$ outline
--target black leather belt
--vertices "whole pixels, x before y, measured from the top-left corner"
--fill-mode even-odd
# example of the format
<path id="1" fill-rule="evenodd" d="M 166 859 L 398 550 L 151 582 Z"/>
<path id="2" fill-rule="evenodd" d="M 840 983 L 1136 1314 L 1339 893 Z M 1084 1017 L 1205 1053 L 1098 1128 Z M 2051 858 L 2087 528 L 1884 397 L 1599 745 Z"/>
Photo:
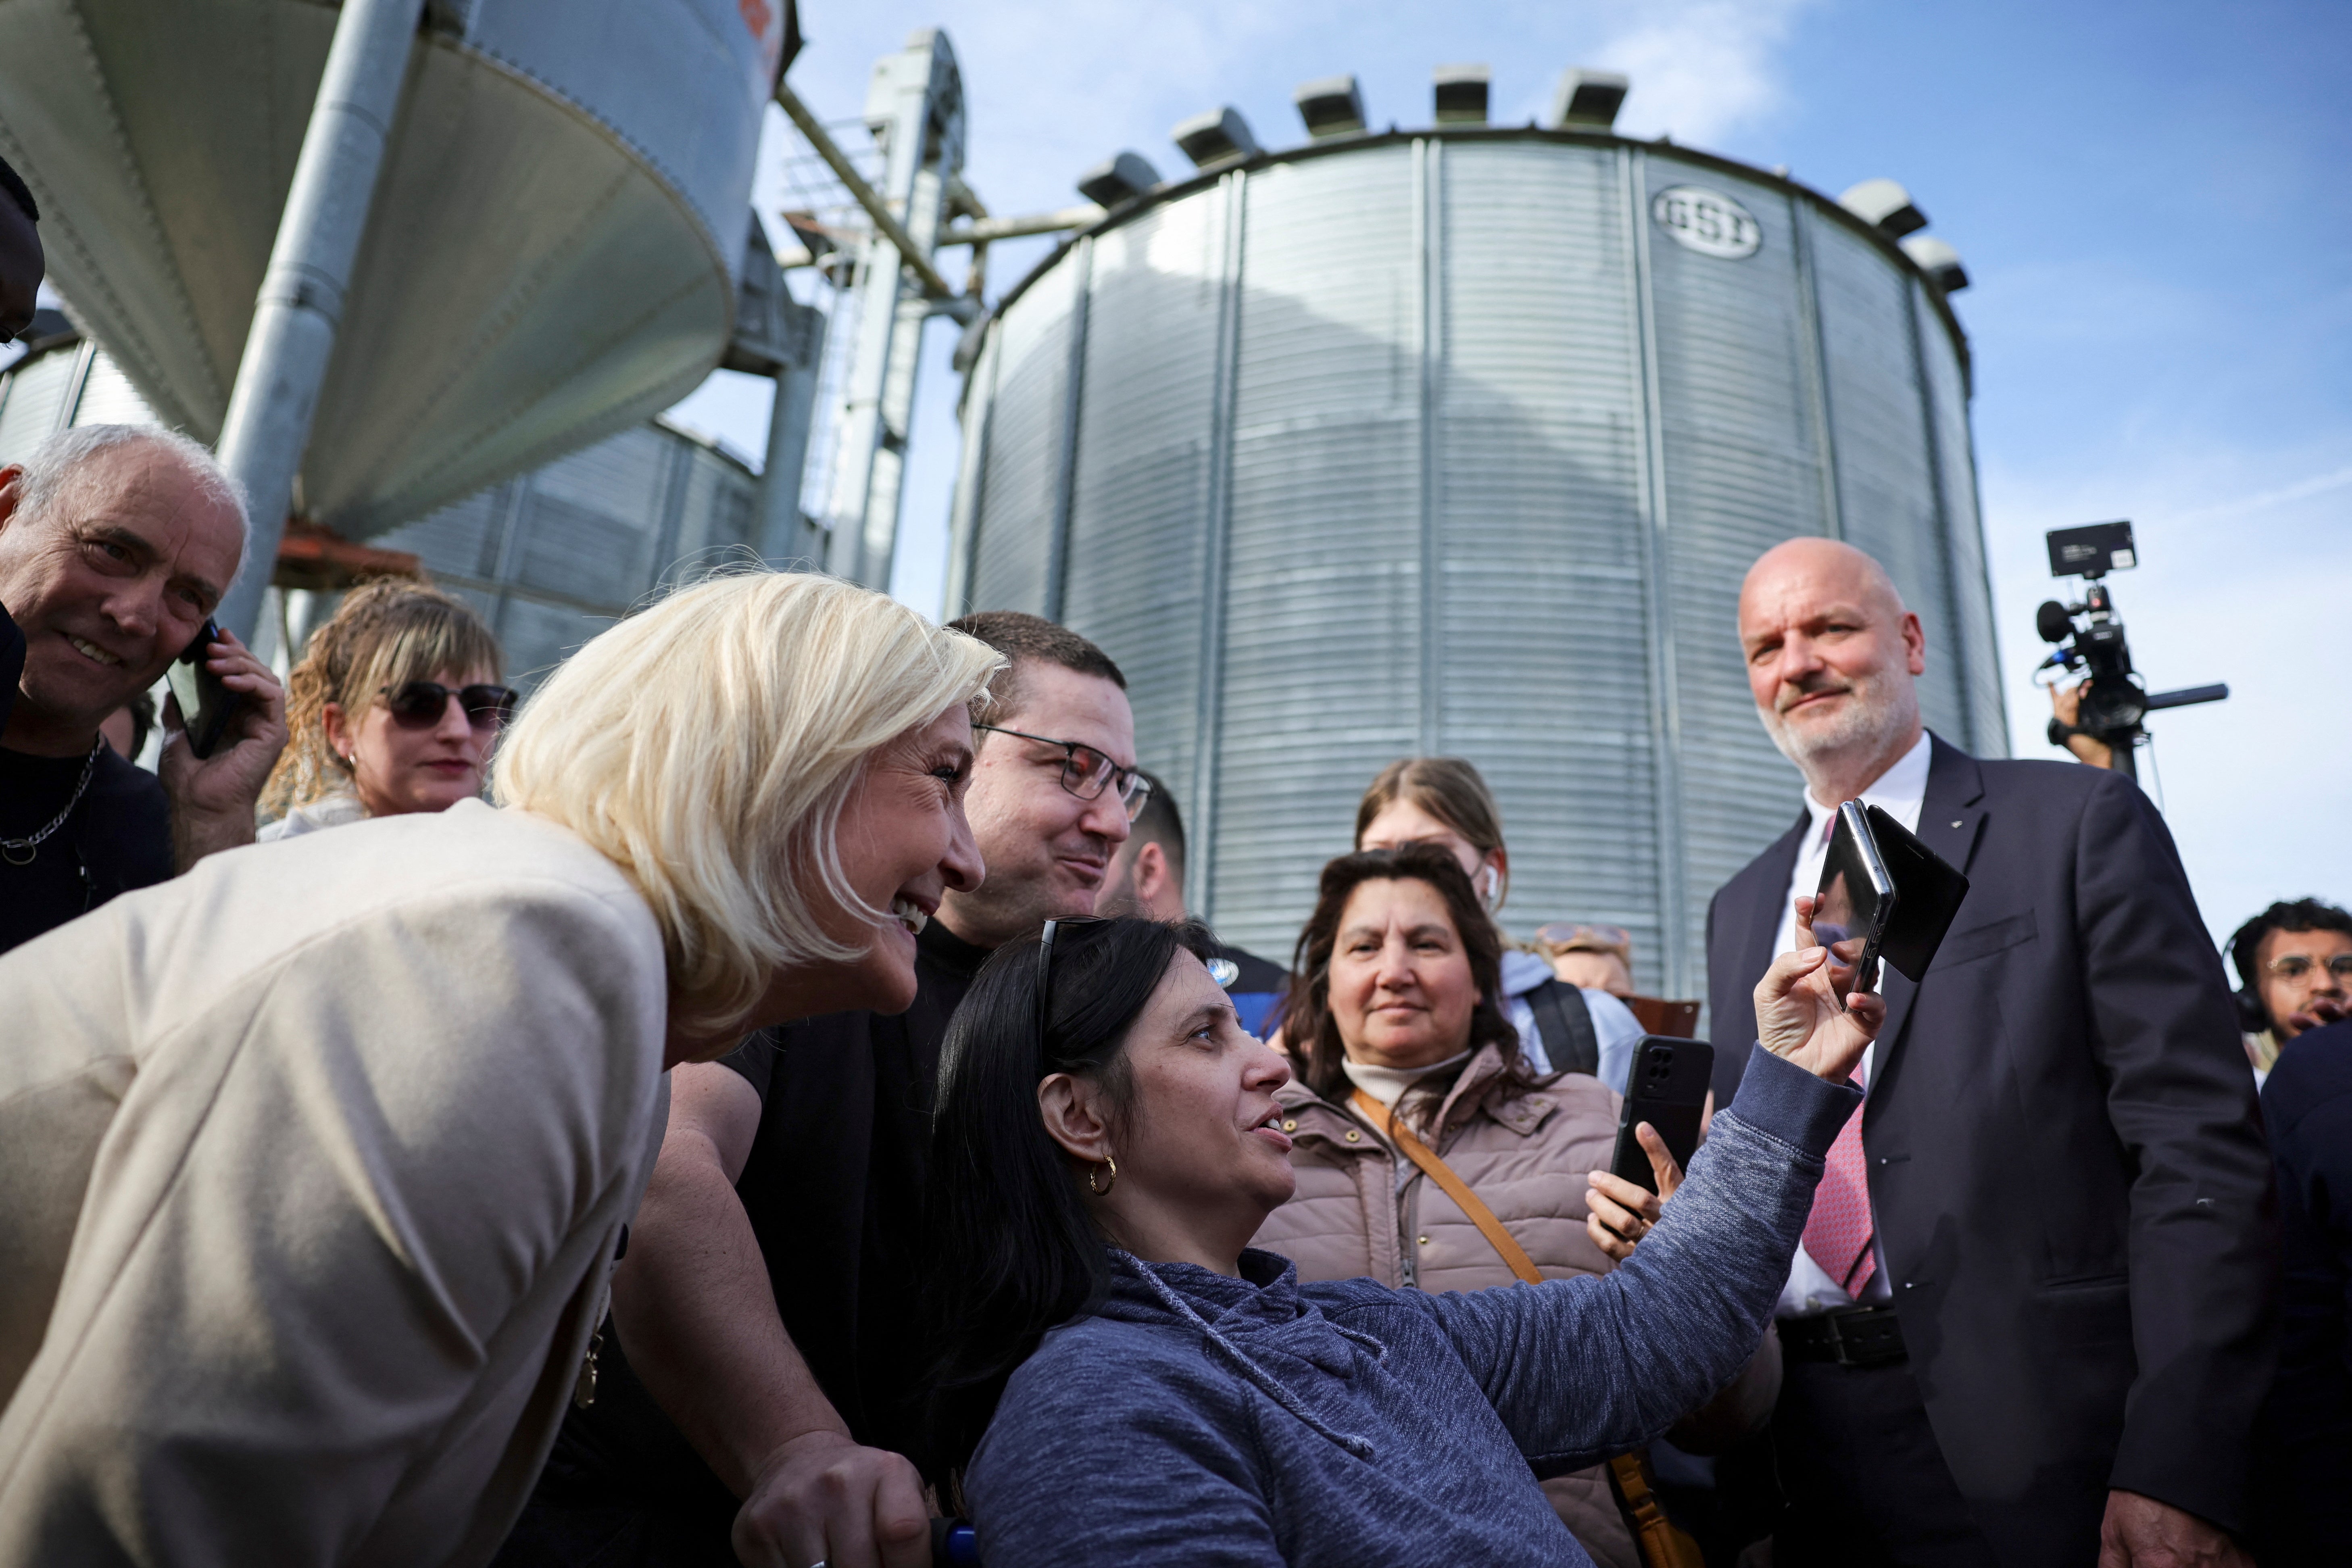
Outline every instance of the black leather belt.
<path id="1" fill-rule="evenodd" d="M 1795 1361 L 1825 1362 L 1853 1367 L 1871 1367 L 1898 1363 L 1908 1359 L 1897 1316 L 1891 1305 L 1871 1305 L 1841 1310 L 1816 1316 L 1780 1320 L 1778 1326 L 1785 1355 Z"/>

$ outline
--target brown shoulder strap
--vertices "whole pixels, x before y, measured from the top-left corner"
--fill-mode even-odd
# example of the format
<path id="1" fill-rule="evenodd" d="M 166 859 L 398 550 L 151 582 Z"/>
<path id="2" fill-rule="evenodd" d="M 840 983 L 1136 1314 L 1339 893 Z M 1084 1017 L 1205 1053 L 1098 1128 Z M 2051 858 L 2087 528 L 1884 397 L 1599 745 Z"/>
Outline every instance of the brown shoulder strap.
<path id="1" fill-rule="evenodd" d="M 1398 1149 L 1445 1193 L 1481 1232 L 1521 1282 L 1538 1283 L 1544 1279 L 1529 1257 L 1492 1212 L 1433 1150 L 1421 1142 L 1393 1112 L 1359 1089 L 1351 1095 L 1353 1108 L 1380 1127 Z M 1669 1520 L 1649 1481 L 1646 1450 L 1637 1449 L 1610 1459 L 1609 1465 L 1617 1495 L 1646 1568 L 1704 1568 L 1704 1559 L 1695 1541 Z"/>
<path id="2" fill-rule="evenodd" d="M 1421 1142 L 1391 1110 L 1359 1089 L 1355 1090 L 1351 1101 L 1357 1110 L 1378 1124 L 1397 1148 L 1446 1194 L 1486 1237 L 1520 1281 L 1530 1283 L 1541 1282 L 1543 1277 L 1528 1254 L 1490 1210 L 1436 1153 Z"/>

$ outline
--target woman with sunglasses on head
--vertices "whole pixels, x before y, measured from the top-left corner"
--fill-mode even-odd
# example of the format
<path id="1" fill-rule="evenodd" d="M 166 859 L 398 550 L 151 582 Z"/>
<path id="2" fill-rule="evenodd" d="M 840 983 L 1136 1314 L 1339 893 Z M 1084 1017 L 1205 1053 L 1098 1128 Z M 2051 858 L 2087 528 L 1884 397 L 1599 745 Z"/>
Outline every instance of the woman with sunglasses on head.
<path id="1" fill-rule="evenodd" d="M 264 790 L 262 810 L 278 817 L 257 835 L 265 842 L 373 817 L 442 810 L 481 794 L 492 749 L 518 699 L 499 680 L 503 657 L 496 637 L 475 612 L 457 596 L 416 581 L 381 578 L 351 591 L 327 623 L 313 633 L 287 685 L 290 741 Z"/>
<path id="2" fill-rule="evenodd" d="M 1338 858 L 1323 868 L 1317 904 L 1300 938 L 1282 1025 L 1297 1052 L 1297 1077 L 1276 1091 L 1298 1187 L 1293 1199 L 1271 1214 L 1252 1245 L 1292 1259 L 1303 1282 L 1369 1277 L 1392 1287 L 1459 1291 L 1508 1285 L 1530 1274 L 1561 1279 L 1611 1272 L 1661 1213 L 1661 1198 L 1612 1174 L 1620 1097 L 1586 1073 L 1535 1073 L 1494 1001 L 1500 942 L 1459 862 L 1438 845 L 1412 843 Z M 1542 1489 L 1560 1520 L 1603 1568 L 1641 1568 L 1642 1557 L 1613 1491 L 1609 1466 L 1546 1476 Z M 1777 1341 L 1769 1334 L 1740 1376 L 1671 1435 L 1685 1452 L 1719 1453 L 1762 1426 L 1780 1388 Z M 1657 1192 L 1671 1196 L 1683 1174 L 1658 1142 L 1650 1156 Z M 1648 1486 L 1641 1456 L 1611 1457 L 1627 1496 Z M 1512 1251 L 1492 1238 L 1498 1225 Z"/>
<path id="3" fill-rule="evenodd" d="M 929 1318 L 939 1347 L 928 1429 L 929 1474 L 972 1517 L 983 1562 L 1087 1565 L 1449 1563 L 1572 1566 L 1590 1559 L 1556 1521 L 1534 1474 L 1586 1464 L 1653 1438 L 1738 1373 L 1766 1331 L 1831 1143 L 1861 1096 L 1843 1081 L 1885 1015 L 1876 996 L 1836 997 L 1853 974 L 1819 947 L 1782 954 L 1755 991 L 1760 1045 L 1675 1199 L 1616 1272 L 1459 1295 L 1392 1289 L 1369 1279 L 1303 1285 L 1289 1263 L 1248 1243 L 1296 1185 L 1278 1091 L 1291 1076 L 1284 1058 L 1244 1032 L 1202 961 L 1209 941 L 1200 927 L 1123 920 L 1058 927 L 993 954 L 955 1018 L 940 1070 L 930 1193 Z"/>
<path id="4" fill-rule="evenodd" d="M 916 992 L 916 935 L 948 890 L 976 888 L 983 873 L 962 805 L 972 763 L 971 706 L 1001 663 L 994 651 L 873 592 L 816 574 L 745 573 L 680 589 L 593 638 L 542 684 L 499 750 L 494 806 L 476 800 L 209 856 L 185 876 L 127 895 L 0 957 L 0 1563 L 485 1564 L 508 1533 L 572 1404 L 595 1399 L 607 1282 L 664 1138 L 671 1067 L 717 1059 L 753 1029 L 845 1009 L 905 1010 Z"/>

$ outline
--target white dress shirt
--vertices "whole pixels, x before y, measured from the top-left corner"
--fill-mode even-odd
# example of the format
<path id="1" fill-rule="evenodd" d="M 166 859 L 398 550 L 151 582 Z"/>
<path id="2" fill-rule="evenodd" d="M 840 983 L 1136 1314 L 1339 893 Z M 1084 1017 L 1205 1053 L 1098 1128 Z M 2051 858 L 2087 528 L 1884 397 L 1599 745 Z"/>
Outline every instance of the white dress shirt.
<path id="1" fill-rule="evenodd" d="M 1923 806 L 1932 751 L 1931 737 L 1923 730 L 1916 744 L 1857 797 L 1866 805 L 1876 805 L 1909 830 L 1916 833 Z M 1822 804 L 1807 794 L 1805 804 L 1810 818 L 1809 833 L 1783 896 L 1781 918 L 1773 950 L 1775 956 L 1795 948 L 1795 898 L 1818 889 L 1837 803 Z M 1800 1247 L 1794 1257 L 1790 1278 L 1775 1310 L 1779 1317 L 1810 1316 L 1853 1304 L 1854 1300 Z M 1883 1247 L 1874 1237 L 1876 1266 L 1858 1298 L 1862 1302 L 1883 1302 L 1892 1298 Z M 1853 1079 L 1867 1093 L 1874 1053 L 1874 1043 L 1864 1053 Z"/>

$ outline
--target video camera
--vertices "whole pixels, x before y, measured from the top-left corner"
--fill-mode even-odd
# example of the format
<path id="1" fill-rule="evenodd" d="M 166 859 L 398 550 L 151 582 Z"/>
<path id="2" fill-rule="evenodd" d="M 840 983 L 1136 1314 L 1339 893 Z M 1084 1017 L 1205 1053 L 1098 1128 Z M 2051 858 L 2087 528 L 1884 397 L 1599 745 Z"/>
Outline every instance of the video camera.
<path id="1" fill-rule="evenodd" d="M 2122 623 L 2102 579 L 2107 573 L 2137 565 L 2131 522 L 2119 521 L 2049 531 L 2045 537 L 2053 577 L 2081 576 L 2086 583 L 2084 602 L 2074 605 L 2045 601 L 2037 611 L 2036 626 L 2043 640 L 2060 646 L 2036 670 L 2058 668 L 2060 679 L 2077 671 L 2085 671 L 2076 724 L 2070 726 L 2053 717 L 2047 731 L 2051 745 L 2062 747 L 2070 734 L 2090 735 L 2112 747 L 2116 770 L 2136 778 L 2134 748 L 2144 733 L 2141 721 L 2148 711 L 2224 700 L 2230 694 L 2226 683 L 2148 694 L 2134 672 Z"/>

